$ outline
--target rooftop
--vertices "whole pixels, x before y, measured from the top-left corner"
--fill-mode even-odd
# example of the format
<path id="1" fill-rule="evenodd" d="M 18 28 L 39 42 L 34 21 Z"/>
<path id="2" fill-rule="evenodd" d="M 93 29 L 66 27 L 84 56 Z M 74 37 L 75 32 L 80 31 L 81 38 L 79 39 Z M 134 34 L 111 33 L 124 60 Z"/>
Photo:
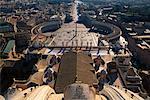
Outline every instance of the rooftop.
<path id="1" fill-rule="evenodd" d="M 62 57 L 62 58 L 59 69 L 57 79 L 55 85 L 55 89 L 57 93 L 59 93 L 63 92 L 64 88 L 68 85 L 75 83 L 76 81 L 80 81 L 86 84 L 93 85 L 95 83 L 97 83 L 97 80 L 94 73 L 91 71 L 95 69 L 91 66 L 92 60 L 88 55 L 82 54 L 84 53 L 68 52 L 70 53 L 65 53 Z"/>
<path id="2" fill-rule="evenodd" d="M 3 52 L 4 53 L 9 53 L 11 51 L 15 44 L 15 40 L 10 40 L 7 45 Z"/>

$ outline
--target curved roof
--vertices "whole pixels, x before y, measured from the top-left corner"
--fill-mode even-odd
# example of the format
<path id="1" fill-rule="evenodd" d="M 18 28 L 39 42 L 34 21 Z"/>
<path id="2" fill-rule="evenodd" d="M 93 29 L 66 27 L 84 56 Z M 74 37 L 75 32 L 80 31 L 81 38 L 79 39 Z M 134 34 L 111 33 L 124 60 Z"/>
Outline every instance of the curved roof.
<path id="1" fill-rule="evenodd" d="M 1 94 L 0 96 L 0 100 L 5 100 L 5 99 Z"/>
<path id="2" fill-rule="evenodd" d="M 11 100 L 47 100 L 48 98 L 51 94 L 55 94 L 55 92 L 51 87 L 47 85 L 43 85 L 43 86 L 36 87 L 32 87 L 20 92 L 21 93 L 18 93 L 14 96 L 8 99 Z"/>
<path id="3" fill-rule="evenodd" d="M 109 85 L 105 85 L 104 88 L 100 93 L 102 95 L 104 95 L 111 100 L 145 100 L 143 98 L 136 94 L 132 92 L 131 91 L 124 88 L 117 87 Z"/>
<path id="4" fill-rule="evenodd" d="M 64 100 L 62 99 L 69 100 L 145 100 L 138 95 L 134 93 L 129 90 L 122 88 L 117 87 L 108 85 L 105 85 L 103 90 L 98 93 L 100 94 L 96 94 L 96 92 L 94 88 L 86 84 L 79 83 L 75 83 L 66 87 L 65 92 L 60 94 L 56 94 L 54 90 L 50 87 L 47 85 L 40 86 L 36 88 L 32 87 L 32 91 L 31 92 L 31 88 L 29 88 L 19 93 L 15 94 L 15 96 L 7 99 L 12 100 Z"/>

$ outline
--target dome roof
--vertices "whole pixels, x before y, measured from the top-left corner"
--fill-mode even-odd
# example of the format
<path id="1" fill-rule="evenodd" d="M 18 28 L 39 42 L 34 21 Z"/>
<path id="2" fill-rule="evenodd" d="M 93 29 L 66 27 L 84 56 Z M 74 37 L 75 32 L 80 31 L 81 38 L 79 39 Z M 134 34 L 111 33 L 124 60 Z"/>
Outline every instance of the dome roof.
<path id="1" fill-rule="evenodd" d="M 47 85 L 43 85 L 43 86 L 36 87 L 32 87 L 25 90 L 19 93 L 12 97 L 11 98 L 10 100 L 47 100 L 48 98 L 51 94 L 55 94 L 55 92 L 51 87 Z"/>

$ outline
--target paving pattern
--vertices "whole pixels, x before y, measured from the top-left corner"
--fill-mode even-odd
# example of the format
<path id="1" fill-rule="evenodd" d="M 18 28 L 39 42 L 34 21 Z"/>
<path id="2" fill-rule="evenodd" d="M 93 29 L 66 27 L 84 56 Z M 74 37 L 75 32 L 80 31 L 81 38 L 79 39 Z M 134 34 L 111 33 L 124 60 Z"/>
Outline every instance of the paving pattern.
<path id="1" fill-rule="evenodd" d="M 97 46 L 98 42 L 98 35 L 97 33 L 89 32 L 88 33 L 89 29 L 87 28 L 82 24 L 71 22 L 72 23 L 65 24 L 59 29 L 55 32 L 56 36 L 54 38 L 48 45 L 51 46 L 49 45 L 58 46 Z M 77 26 L 77 30 L 76 28 Z"/>
<path id="2" fill-rule="evenodd" d="M 46 33 L 47 35 L 48 36 L 52 34 L 55 34 L 55 37 L 45 46 L 63 46 L 61 47 L 66 46 L 64 47 L 69 46 L 75 46 L 73 47 L 82 46 L 86 46 L 90 47 L 94 46 L 98 46 L 98 35 L 99 35 L 98 33 L 90 32 L 89 31 L 90 29 L 85 27 L 85 25 L 80 23 L 76 23 L 78 20 L 77 7 L 78 3 L 75 3 L 73 6 L 72 14 L 73 18 L 73 21 L 72 22 L 63 24 L 60 29 L 59 29 L 52 33 Z M 53 50 L 51 53 L 54 54 L 52 53 L 56 54 L 56 52 L 58 53 L 60 49 L 56 49 L 58 50 Z M 50 53 L 50 51 L 52 50 L 48 49 L 45 51 L 45 55 L 46 54 Z"/>

